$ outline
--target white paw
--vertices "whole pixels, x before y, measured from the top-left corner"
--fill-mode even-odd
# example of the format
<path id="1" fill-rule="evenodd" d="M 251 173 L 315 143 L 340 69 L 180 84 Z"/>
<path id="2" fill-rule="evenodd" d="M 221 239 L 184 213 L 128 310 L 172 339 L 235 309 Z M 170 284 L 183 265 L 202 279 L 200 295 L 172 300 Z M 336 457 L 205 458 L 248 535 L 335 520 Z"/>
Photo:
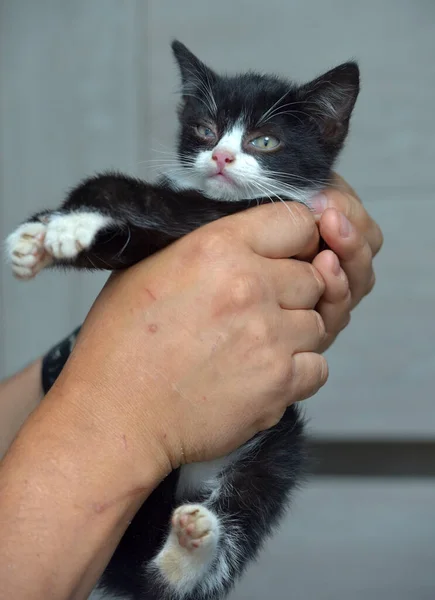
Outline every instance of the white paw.
<path id="1" fill-rule="evenodd" d="M 16 277 L 22 279 L 29 279 L 33 277 L 42 269 L 47 266 L 52 262 L 52 258 L 46 251 L 44 247 L 44 241 L 47 229 L 47 224 L 39 222 L 28 222 L 18 227 L 6 240 L 6 249 L 9 261 L 11 262 L 13 272 Z"/>
<path id="2" fill-rule="evenodd" d="M 202 577 L 207 570 L 212 560 L 218 544 L 220 530 L 218 518 L 209 510 L 200 504 L 187 504 L 181 506 L 174 511 L 171 522 L 171 530 L 163 548 L 155 559 L 155 563 L 161 573 L 167 581 L 180 590 L 190 588 Z"/>
<path id="3" fill-rule="evenodd" d="M 96 212 L 77 212 L 75 213 L 54 215 L 48 224 L 44 245 L 47 252 L 57 259 L 71 259 L 76 257 L 81 251 L 89 248 L 94 241 L 98 232 L 105 228 L 111 222 L 111 218 Z"/>
<path id="4" fill-rule="evenodd" d="M 171 523 L 173 532 L 177 535 L 179 545 L 184 548 L 192 552 L 202 551 L 216 544 L 219 532 L 218 521 L 215 515 L 202 505 L 190 504 L 180 506 L 174 512 Z"/>

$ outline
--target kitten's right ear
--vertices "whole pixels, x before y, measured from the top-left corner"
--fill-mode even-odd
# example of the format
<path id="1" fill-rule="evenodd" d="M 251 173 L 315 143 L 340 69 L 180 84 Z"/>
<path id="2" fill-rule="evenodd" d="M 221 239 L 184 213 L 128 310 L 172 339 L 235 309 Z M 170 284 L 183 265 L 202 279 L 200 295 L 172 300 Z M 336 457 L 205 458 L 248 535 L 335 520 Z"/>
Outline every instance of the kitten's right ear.
<path id="1" fill-rule="evenodd" d="M 210 85 L 216 78 L 216 74 L 194 55 L 190 52 L 186 46 L 177 40 L 174 40 L 171 46 L 180 71 L 182 83 L 182 93 L 187 94 L 204 89 L 208 89 Z"/>
<path id="2" fill-rule="evenodd" d="M 301 88 L 306 105 L 306 112 L 311 115 L 319 127 L 323 139 L 327 143 L 339 146 L 343 143 L 347 133 L 350 119 L 359 91 L 359 69 L 356 62 L 351 61 L 343 64 L 329 71 Z"/>

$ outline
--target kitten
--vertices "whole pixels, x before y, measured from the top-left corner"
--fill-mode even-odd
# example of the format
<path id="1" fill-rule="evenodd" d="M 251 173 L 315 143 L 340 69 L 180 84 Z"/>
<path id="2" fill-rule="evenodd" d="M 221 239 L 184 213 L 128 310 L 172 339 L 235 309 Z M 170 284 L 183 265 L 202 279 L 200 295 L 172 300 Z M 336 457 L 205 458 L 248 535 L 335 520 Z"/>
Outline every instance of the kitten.
<path id="1" fill-rule="evenodd" d="M 182 95 L 179 111 L 178 164 L 154 185 L 121 174 L 109 173 L 89 178 L 73 189 L 60 209 L 42 211 L 17 228 L 6 241 L 14 275 L 25 280 L 34 276 L 44 267 L 60 265 L 82 268 L 119 269 L 135 263 L 203 224 L 263 202 L 287 199 L 309 204 L 310 197 L 328 183 L 335 160 L 344 143 L 359 88 L 359 69 L 353 61 L 342 65 L 301 86 L 271 75 L 248 73 L 237 76 L 220 76 L 201 62 L 179 41 L 171 45 L 181 73 Z M 99 587 L 124 599 L 196 600 L 224 598 L 285 512 L 292 492 L 300 480 L 304 458 L 303 422 L 296 407 L 290 406 L 278 426 L 260 434 L 229 456 L 211 462 L 185 465 L 165 479 L 144 504 L 128 528 L 99 583 Z"/>

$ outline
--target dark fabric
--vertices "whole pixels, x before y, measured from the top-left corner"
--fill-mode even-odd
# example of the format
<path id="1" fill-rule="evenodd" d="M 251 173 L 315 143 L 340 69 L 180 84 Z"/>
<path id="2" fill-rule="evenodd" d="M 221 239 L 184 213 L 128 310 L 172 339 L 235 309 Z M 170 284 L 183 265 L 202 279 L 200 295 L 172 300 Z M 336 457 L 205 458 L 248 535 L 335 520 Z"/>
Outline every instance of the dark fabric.
<path id="1" fill-rule="evenodd" d="M 74 332 L 57 344 L 44 356 L 42 366 L 42 385 L 44 393 L 47 393 L 52 386 L 62 370 L 73 348 L 81 327 L 78 327 Z"/>

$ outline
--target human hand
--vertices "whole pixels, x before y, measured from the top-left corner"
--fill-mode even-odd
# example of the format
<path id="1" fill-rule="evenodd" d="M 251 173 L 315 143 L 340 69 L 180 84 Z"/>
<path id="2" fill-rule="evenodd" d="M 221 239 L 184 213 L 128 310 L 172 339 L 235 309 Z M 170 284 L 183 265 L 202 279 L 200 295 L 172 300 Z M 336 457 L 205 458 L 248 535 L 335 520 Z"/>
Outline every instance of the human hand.
<path id="1" fill-rule="evenodd" d="M 139 469 L 149 448 L 166 471 L 185 462 L 206 460 L 229 453 L 259 431 L 277 424 L 287 406 L 315 393 L 327 379 L 327 363 L 317 352 L 324 339 L 324 324 L 314 308 L 325 289 L 324 280 L 309 263 L 286 258 L 313 252 L 318 244 L 318 230 L 308 208 L 296 204 L 263 206 L 217 221 L 196 231 L 143 262 L 111 278 L 86 319 L 71 357 L 55 385 L 70 389 L 78 386 L 77 398 L 87 424 L 97 428 L 99 435 L 109 435 L 114 451 L 132 451 Z M 82 399 L 91 393 L 92 402 Z"/>
<path id="2" fill-rule="evenodd" d="M 331 249 L 318 253 L 312 264 L 321 272 L 327 283 L 327 290 L 316 308 L 324 320 L 327 334 L 324 345 L 325 351 L 332 343 L 338 334 L 349 322 L 351 310 L 372 290 L 375 283 L 375 277 L 373 269 L 373 259 L 379 251 L 383 242 L 382 232 L 376 222 L 371 218 L 353 189 L 339 175 L 335 175 L 331 187 L 313 199 L 312 205 L 321 236 Z"/>

